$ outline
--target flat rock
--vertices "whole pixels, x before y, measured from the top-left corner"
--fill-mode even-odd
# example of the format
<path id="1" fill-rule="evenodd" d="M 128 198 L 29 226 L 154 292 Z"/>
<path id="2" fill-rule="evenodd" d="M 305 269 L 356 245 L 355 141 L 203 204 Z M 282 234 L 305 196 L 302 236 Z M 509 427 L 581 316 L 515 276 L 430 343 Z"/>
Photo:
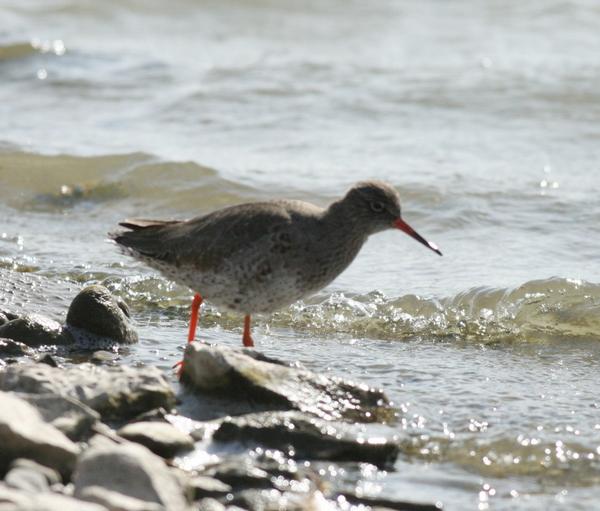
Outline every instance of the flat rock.
<path id="1" fill-rule="evenodd" d="M 222 497 L 231 492 L 232 491 L 232 487 L 224 482 L 212 477 L 201 475 L 196 475 L 189 480 L 188 485 L 191 489 L 193 493 L 194 500 L 198 500 L 202 498 Z"/>
<path id="2" fill-rule="evenodd" d="M 0 483 L 0 510 L 3 511 L 95 511 L 109 511 L 106 507 L 96 504 L 76 499 L 69 496 L 49 492 L 37 493 L 31 493 L 8 487 Z"/>
<path id="3" fill-rule="evenodd" d="M 68 396 L 47 393 L 41 394 L 33 394 L 19 393 L 19 397 L 33 405 L 40 413 L 45 421 L 50 423 L 62 432 L 73 441 L 80 441 L 88 438 L 92 433 L 92 429 L 100 419 L 100 414 L 78 400 Z"/>
<path id="4" fill-rule="evenodd" d="M 126 419 L 158 407 L 172 408 L 175 402 L 174 393 L 162 371 L 155 367 L 136 368 L 125 366 L 102 367 L 86 363 L 71 367 L 60 369 L 41 364 L 23 364 L 7 366 L 0 374 L 0 390 L 39 394 L 46 393 L 69 397 L 76 399 L 99 413 L 103 419 Z"/>
<path id="5" fill-rule="evenodd" d="M 315 460 L 367 462 L 380 467 L 392 467 L 400 449 L 396 442 L 380 437 L 370 438 L 363 433 L 357 433 L 344 424 L 335 424 L 318 418 L 307 416 L 299 412 L 264 412 L 225 419 L 214 433 L 213 439 L 217 441 L 236 441 L 256 443 L 288 453 L 292 453 L 292 457 L 302 459 Z"/>
<path id="6" fill-rule="evenodd" d="M 112 344 L 131 344 L 138 341 L 138 335 L 131 323 L 129 309 L 123 300 L 112 295 L 108 289 L 99 285 L 93 285 L 85 288 L 74 298 L 69 308 L 66 320 L 67 329 L 71 332 L 79 347 L 90 349 L 105 349 Z"/>
<path id="7" fill-rule="evenodd" d="M 64 331 L 61 324 L 45 316 L 37 314 L 27 314 L 7 322 L 0 326 L 0 337 L 11 339 L 24 344 L 30 347 L 37 347 L 47 345 L 68 345 L 73 344 L 74 340 L 69 333 Z"/>
<path id="8" fill-rule="evenodd" d="M 79 453 L 79 447 L 53 426 L 45 422 L 37 410 L 30 404 L 10 393 L 0 392 L 0 447 L 0 473 L 5 471 L 12 461 L 18 458 L 26 458 L 34 460 L 41 464 L 55 469 L 67 479 L 70 475 L 74 466 L 76 458 Z"/>
<path id="9" fill-rule="evenodd" d="M 387 422 L 393 420 L 395 412 L 384 393 L 380 390 L 336 378 L 314 373 L 305 369 L 297 368 L 254 358 L 241 351 L 221 346 L 210 346 L 197 342 L 186 345 L 182 376 L 182 381 L 197 392 L 222 396 L 237 401 L 244 401 L 255 404 L 257 409 L 282 410 L 299 410 L 329 420 L 344 420 L 356 422 Z"/>
<path id="10" fill-rule="evenodd" d="M 127 443 L 120 445 L 104 445 L 91 447 L 79 458 L 73 478 L 75 488 L 74 495 L 79 498 L 89 494 L 89 488 L 97 486 L 142 501 L 159 504 L 169 510 L 187 510 L 188 506 L 183 490 L 176 476 L 172 474 L 162 459 L 143 446 L 131 443 Z"/>
<path id="11" fill-rule="evenodd" d="M 181 451 L 193 449 L 194 445 L 194 441 L 190 435 L 182 432 L 169 423 L 163 422 L 136 422 L 127 425 L 118 430 L 117 434 L 126 439 L 143 445 L 150 449 L 154 453 L 165 458 L 171 458 Z"/>

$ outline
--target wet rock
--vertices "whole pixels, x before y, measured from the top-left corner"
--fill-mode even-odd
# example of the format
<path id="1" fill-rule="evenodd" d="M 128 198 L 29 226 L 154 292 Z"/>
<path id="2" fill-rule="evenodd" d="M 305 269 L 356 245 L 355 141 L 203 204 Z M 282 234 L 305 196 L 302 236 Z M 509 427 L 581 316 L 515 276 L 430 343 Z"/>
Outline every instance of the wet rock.
<path id="1" fill-rule="evenodd" d="M 380 511 L 392 510 L 401 511 L 440 511 L 441 507 L 434 504 L 420 503 L 406 502 L 374 497 L 361 497 L 351 494 L 345 493 L 337 496 L 337 500 L 340 496 L 350 504 L 357 506 L 367 506 L 373 510 Z"/>
<path id="2" fill-rule="evenodd" d="M 366 462 L 381 467 L 391 467 L 400 451 L 396 442 L 381 438 L 370 438 L 361 433 L 353 432 L 347 425 L 335 424 L 318 418 L 310 417 L 298 412 L 266 412 L 225 419 L 215 432 L 213 438 L 218 441 L 230 441 L 253 442 L 288 453 L 293 452 L 292 457 L 311 460 L 346 461 Z"/>
<path id="3" fill-rule="evenodd" d="M 181 486 L 178 480 L 169 470 L 162 459 L 141 445 L 126 443 L 121 445 L 108 445 L 91 447 L 79 458 L 73 478 L 75 489 L 74 496 L 79 497 L 89 495 L 90 487 L 99 486 L 113 492 L 146 502 L 159 504 L 169 510 L 185 510 L 189 508 Z"/>
<path id="4" fill-rule="evenodd" d="M 335 378 L 313 373 L 305 369 L 290 367 L 253 358 L 238 350 L 220 346 L 208 346 L 201 343 L 189 343 L 185 351 L 182 381 L 199 392 L 228 397 L 236 401 L 242 400 L 254 404 L 256 409 L 283 410 L 295 409 L 315 415 L 328 420 L 344 420 L 360 422 L 386 422 L 393 419 L 395 413 L 383 391 Z"/>
<path id="5" fill-rule="evenodd" d="M 16 365 L 9 366 L 0 373 L 0 390 L 39 394 L 48 393 L 75 398 L 99 413 L 103 419 L 126 419 L 158 407 L 172 408 L 175 402 L 173 391 L 162 371 L 155 367 L 134 368 L 126 366 L 104 367 L 86 363 L 77 366 L 59 369 L 42 364 Z"/>
<path id="6" fill-rule="evenodd" d="M 79 452 L 79 448 L 61 432 L 51 425 L 44 422 L 40 414 L 33 406 L 12 394 L 0 391 L 0 447 L 0 473 L 4 471 L 14 459 L 21 458 L 26 458 L 34 460 L 41 464 L 55 469 L 66 478 L 70 476 L 77 456 Z"/>
<path id="7" fill-rule="evenodd" d="M 123 300 L 112 295 L 108 289 L 99 285 L 93 285 L 85 288 L 76 296 L 70 305 L 66 320 L 66 324 L 80 346 L 84 346 L 90 348 L 97 344 L 98 338 L 113 340 L 120 344 L 131 344 L 138 341 L 138 335 L 131 324 L 129 311 L 127 306 Z"/>
<path id="8" fill-rule="evenodd" d="M 0 337 L 8 338 L 26 345 L 30 347 L 37 347 L 47 345 L 69 345 L 74 342 L 73 338 L 68 332 L 64 331 L 62 325 L 54 320 L 38 314 L 23 315 L 0 326 Z"/>
<path id="9" fill-rule="evenodd" d="M 178 430 L 176 427 L 168 423 L 160 422 L 135 422 L 127 425 L 118 430 L 117 434 L 126 439 L 143 445 L 150 449 L 154 453 L 165 458 L 171 458 L 181 451 L 193 449 L 194 442 L 191 436 Z"/>
<path id="10" fill-rule="evenodd" d="M 99 486 L 87 486 L 81 493 L 80 498 L 83 500 L 96 503 L 104 506 L 111 511 L 165 511 L 164 507 L 158 504 L 131 497 L 112 491 L 106 489 Z"/>
<path id="11" fill-rule="evenodd" d="M 5 338 L 0 338 L 0 357 L 34 356 L 35 351 L 23 343 L 15 341 L 11 339 Z"/>
<path id="12" fill-rule="evenodd" d="M 59 367 L 58 363 L 52 355 L 48 354 L 44 354 L 44 355 L 35 361 L 38 363 L 42 363 L 48 365 L 52 367 Z"/>
<path id="13" fill-rule="evenodd" d="M 269 489 L 273 487 L 269 473 L 255 466 L 248 459 L 240 459 L 236 460 L 225 461 L 207 470 L 206 475 L 217 479 L 231 486 L 236 491 L 250 488 L 259 489 Z"/>
<path id="14" fill-rule="evenodd" d="M 193 500 L 198 500 L 203 498 L 222 497 L 231 492 L 233 487 L 215 478 L 202 475 L 192 476 L 187 485 L 192 489 Z"/>
<path id="15" fill-rule="evenodd" d="M 38 410 L 46 422 L 50 423 L 73 441 L 78 441 L 86 439 L 92 434 L 92 429 L 100 419 L 100 415 L 94 410 L 77 400 L 70 397 L 53 394 L 26 394 L 20 393 L 19 397 L 31 404 Z"/>
<path id="16" fill-rule="evenodd" d="M 4 324 L 9 321 L 8 317 L 2 312 L 0 312 L 0 326 Z"/>
<path id="17" fill-rule="evenodd" d="M 119 356 L 117 353 L 112 352 L 104 350 L 98 350 L 93 353 L 90 359 L 90 362 L 98 364 L 105 364 L 110 363 L 116 361 Z"/>

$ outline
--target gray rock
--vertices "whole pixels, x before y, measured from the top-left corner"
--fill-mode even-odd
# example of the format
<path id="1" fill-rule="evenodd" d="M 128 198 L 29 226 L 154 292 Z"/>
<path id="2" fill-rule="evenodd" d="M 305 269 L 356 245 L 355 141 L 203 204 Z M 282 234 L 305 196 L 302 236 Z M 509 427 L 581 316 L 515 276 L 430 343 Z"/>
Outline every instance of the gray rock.
<path id="1" fill-rule="evenodd" d="M 227 508 L 217 500 L 213 498 L 203 498 L 197 505 L 197 511 L 225 511 Z"/>
<path id="2" fill-rule="evenodd" d="M 39 464 L 32 460 L 24 458 L 20 458 L 13 461 L 10 468 L 12 470 L 16 468 L 22 468 L 35 471 L 43 475 L 45 479 L 50 486 L 62 483 L 61 475 L 55 470 L 49 467 Z"/>
<path id="3" fill-rule="evenodd" d="M 69 496 L 49 492 L 45 492 L 40 494 L 33 494 L 10 488 L 2 488 L 0 485 L 0 510 L 11 509 L 2 507 L 4 502 L 16 504 L 15 511 L 108 511 L 106 507 L 96 504 L 76 499 Z"/>
<path id="4" fill-rule="evenodd" d="M 288 453 L 292 452 L 292 457 L 311 460 L 345 461 L 366 462 L 381 467 L 392 467 L 400 449 L 396 442 L 379 438 L 371 439 L 361 433 L 357 433 L 344 424 L 333 424 L 327 421 L 305 415 L 299 412 L 265 412 L 237 417 L 229 417 L 224 420 L 214 434 L 213 439 L 217 441 L 236 441 L 256 443 Z"/>
<path id="5" fill-rule="evenodd" d="M 4 481 L 9 487 L 32 493 L 36 493 L 49 491 L 50 487 L 46 478 L 41 472 L 24 467 L 16 467 L 10 469 L 5 476 Z"/>
<path id="6" fill-rule="evenodd" d="M 183 490 L 177 478 L 169 470 L 162 459 L 143 446 L 131 443 L 126 443 L 121 445 L 91 447 L 79 458 L 73 478 L 75 489 L 75 496 L 80 497 L 86 494 L 86 489 L 95 486 L 99 486 L 116 493 L 144 501 L 159 504 L 169 510 L 187 510 L 188 506 Z"/>
<path id="7" fill-rule="evenodd" d="M 51 425 L 44 422 L 38 411 L 31 405 L 12 394 L 0 392 L 0 447 L 0 472 L 4 471 L 15 458 L 28 458 L 55 469 L 68 479 L 72 471 L 76 458 L 79 453 L 79 448 L 61 432 Z"/>
<path id="8" fill-rule="evenodd" d="M 135 422 L 127 425 L 118 430 L 117 434 L 126 439 L 143 445 L 150 449 L 154 453 L 165 458 L 170 458 L 174 456 L 180 451 L 193 449 L 194 445 L 194 441 L 190 435 L 182 432 L 172 425 L 165 422 Z"/>
<path id="9" fill-rule="evenodd" d="M 373 510 L 384 511 L 388 510 L 405 511 L 440 511 L 440 507 L 434 504 L 409 502 L 373 497 L 360 497 L 353 494 L 345 493 L 340 494 L 344 497 L 347 502 L 356 506 L 367 507 Z M 331 497 L 335 499 L 340 495 L 336 495 Z"/>
<path id="10" fill-rule="evenodd" d="M 15 341 L 11 339 L 5 338 L 0 338 L 0 357 L 30 356 L 34 355 L 35 351 L 23 343 Z"/>
<path id="11" fill-rule="evenodd" d="M 164 507 L 156 503 L 150 502 L 121 494 L 99 486 L 89 486 L 84 488 L 80 495 L 81 499 L 102 505 L 111 511 L 165 511 Z"/>
<path id="12" fill-rule="evenodd" d="M 9 321 L 9 320 L 6 314 L 2 312 L 0 312 L 0 326 L 4 324 Z"/>
<path id="13" fill-rule="evenodd" d="M 82 330 L 100 338 L 110 338 L 120 344 L 130 344 L 138 341 L 138 336 L 130 321 L 128 308 L 123 300 L 112 295 L 108 289 L 99 285 L 93 285 L 85 288 L 76 296 L 70 305 L 66 320 L 66 325 Z M 82 345 L 83 339 L 78 339 L 78 343 Z M 79 337 L 83 337 L 83 332 L 78 332 Z"/>
<path id="14" fill-rule="evenodd" d="M 210 468 L 206 471 L 206 475 L 217 479 L 231 486 L 235 492 L 250 488 L 261 489 L 269 489 L 273 488 L 270 474 L 266 471 L 254 465 L 250 460 L 243 458 L 224 461 Z"/>
<path id="15" fill-rule="evenodd" d="M 73 339 L 69 333 L 64 331 L 61 324 L 47 317 L 37 314 L 23 315 L 0 326 L 0 337 L 8 338 L 25 344 L 30 347 L 37 347 L 45 345 L 69 345 L 73 343 Z"/>
<path id="16" fill-rule="evenodd" d="M 50 423 L 62 432 L 73 441 L 80 441 L 88 438 L 92 433 L 92 429 L 100 419 L 100 415 L 92 409 L 79 401 L 68 396 L 47 393 L 43 394 L 30 394 L 18 393 L 20 397 L 34 406 L 40 413 L 45 421 Z"/>
<path id="17" fill-rule="evenodd" d="M 87 363 L 62 369 L 53 368 L 43 364 L 15 365 L 9 366 L 0 373 L 0 390 L 9 390 L 27 393 L 40 394 L 48 393 L 75 398 L 99 413 L 103 419 L 125 419 L 158 407 L 172 408 L 175 402 L 173 391 L 162 371 L 155 367 L 134 368 L 126 366 L 103 367 Z"/>
<path id="18" fill-rule="evenodd" d="M 253 358 L 241 351 L 221 346 L 208 346 L 201 343 L 191 343 L 186 346 L 182 376 L 182 381 L 197 391 L 204 393 L 228 397 L 236 401 L 243 400 L 255 404 L 257 409 L 284 410 L 294 409 L 306 412 L 328 420 L 345 420 L 357 422 L 388 422 L 394 418 L 395 411 L 382 391 L 339 379 L 313 373 L 305 369 L 296 368 Z"/>
<path id="19" fill-rule="evenodd" d="M 36 363 L 40 363 L 48 365 L 52 367 L 59 367 L 59 365 L 55 358 L 51 355 L 47 353 L 46 353 L 36 360 Z"/>

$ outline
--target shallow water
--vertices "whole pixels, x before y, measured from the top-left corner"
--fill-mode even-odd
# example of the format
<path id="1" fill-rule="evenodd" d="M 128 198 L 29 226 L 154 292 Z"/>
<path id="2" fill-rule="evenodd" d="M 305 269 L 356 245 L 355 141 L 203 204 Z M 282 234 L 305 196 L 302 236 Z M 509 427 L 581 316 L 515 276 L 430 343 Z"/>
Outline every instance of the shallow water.
<path id="1" fill-rule="evenodd" d="M 600 245 L 599 156 L 600 126 L 599 6 L 593 1 L 470 2 L 303 2 L 193 2 L 124 1 L 7 0 L 0 7 L 0 235 L 1 306 L 14 310 L 40 311 L 61 319 L 77 290 L 86 283 L 102 282 L 130 302 L 142 341 L 121 356 L 125 363 L 153 363 L 166 369 L 182 355 L 190 293 L 119 253 L 105 237 L 123 217 L 190 217 L 228 204 L 277 196 L 307 199 L 325 206 L 356 180 L 373 177 L 388 180 L 400 189 L 405 219 L 444 250 L 442 259 L 396 231 L 372 237 L 351 267 L 320 295 L 255 322 L 255 341 L 265 353 L 304 363 L 307 367 L 383 386 L 402 412 L 395 430 L 405 444 L 395 472 L 384 474 L 362 470 L 356 485 L 388 497 L 443 502 L 446 509 L 592 509 L 600 496 L 600 415 L 596 380 L 600 349 L 600 287 L 596 269 Z M 238 346 L 241 319 L 207 306 L 201 324 L 202 339 Z"/>

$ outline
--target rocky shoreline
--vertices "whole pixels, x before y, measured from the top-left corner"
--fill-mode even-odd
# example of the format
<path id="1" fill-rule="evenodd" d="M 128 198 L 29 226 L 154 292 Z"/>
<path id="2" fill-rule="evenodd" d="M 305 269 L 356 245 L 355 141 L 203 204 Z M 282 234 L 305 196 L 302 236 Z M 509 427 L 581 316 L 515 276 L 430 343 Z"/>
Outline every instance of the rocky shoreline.
<path id="1" fill-rule="evenodd" d="M 391 470 L 400 451 L 400 441 L 384 425 L 385 435 L 374 435 L 368 424 L 390 424 L 397 413 L 382 391 L 338 378 L 332 378 L 264 356 L 258 351 L 191 343 L 185 351 L 180 384 L 173 382 L 157 367 L 132 367 L 110 364 L 110 353 L 95 352 L 87 363 L 63 365 L 38 347 L 55 344 L 67 349 L 106 350 L 138 341 L 126 305 L 98 285 L 84 289 L 73 301 L 64 325 L 38 315 L 19 316 L 0 310 L 0 510 L 120 511 L 197 510 L 363 509 L 436 510 L 436 505 L 386 500 L 365 495 L 353 485 L 329 477 L 330 470 L 357 471 L 368 465 L 375 470 Z"/>

